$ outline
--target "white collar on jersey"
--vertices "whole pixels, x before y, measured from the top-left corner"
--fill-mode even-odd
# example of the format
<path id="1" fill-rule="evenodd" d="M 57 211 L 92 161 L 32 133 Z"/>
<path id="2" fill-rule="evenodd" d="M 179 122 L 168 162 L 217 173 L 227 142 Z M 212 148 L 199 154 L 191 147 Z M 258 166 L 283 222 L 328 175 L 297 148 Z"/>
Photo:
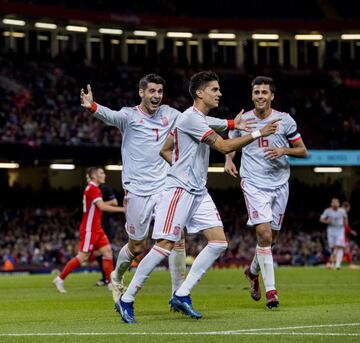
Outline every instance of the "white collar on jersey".
<path id="1" fill-rule="evenodd" d="M 146 116 L 150 118 L 152 118 L 156 115 L 159 110 L 160 106 L 155 113 L 151 115 L 151 114 L 144 112 L 140 107 L 140 105 L 137 105 L 136 107 L 138 111 L 145 115 Z"/>
<path id="2" fill-rule="evenodd" d="M 91 184 L 97 187 L 99 186 L 95 183 L 96 182 L 91 181 L 88 183 Z"/>
<path id="3" fill-rule="evenodd" d="M 205 116 L 205 114 L 203 113 L 198 109 L 194 106 L 192 106 L 194 112 L 196 112 L 202 115 L 203 116 Z"/>

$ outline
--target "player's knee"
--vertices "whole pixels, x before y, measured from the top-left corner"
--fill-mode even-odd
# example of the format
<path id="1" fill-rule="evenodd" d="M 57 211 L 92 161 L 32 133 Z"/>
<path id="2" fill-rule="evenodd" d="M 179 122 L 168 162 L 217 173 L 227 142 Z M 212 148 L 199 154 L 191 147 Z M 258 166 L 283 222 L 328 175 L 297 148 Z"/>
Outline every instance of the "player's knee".
<path id="1" fill-rule="evenodd" d="M 228 242 L 226 241 L 219 242 L 209 241 L 208 246 L 210 248 L 214 251 L 220 256 L 221 254 L 225 252 L 228 246 Z"/>
<path id="2" fill-rule="evenodd" d="M 131 245 L 129 241 L 129 243 L 128 247 L 130 251 L 134 256 L 138 256 L 139 255 L 144 251 L 146 246 L 146 242 L 144 241 L 133 241 L 132 240 Z"/>

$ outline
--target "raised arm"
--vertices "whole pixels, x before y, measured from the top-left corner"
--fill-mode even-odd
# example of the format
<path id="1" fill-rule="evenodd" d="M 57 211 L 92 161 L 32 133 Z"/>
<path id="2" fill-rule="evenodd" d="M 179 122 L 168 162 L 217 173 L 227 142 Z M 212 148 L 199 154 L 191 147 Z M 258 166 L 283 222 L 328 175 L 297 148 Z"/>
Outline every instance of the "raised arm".
<path id="1" fill-rule="evenodd" d="M 208 116 L 207 115 L 206 120 L 210 128 L 212 128 L 214 131 L 221 132 L 228 130 L 238 129 L 239 130 L 243 130 L 249 132 L 254 128 L 255 120 L 256 119 L 243 119 L 242 116 L 244 112 L 244 110 L 243 110 L 233 119 L 221 119 L 213 117 Z"/>
<path id="2" fill-rule="evenodd" d="M 81 106 L 85 108 L 92 113 L 98 119 L 99 119 L 108 125 L 115 126 L 122 130 L 124 129 L 127 122 L 128 116 L 122 111 L 115 111 L 96 103 L 93 99 L 93 95 L 90 84 L 87 84 L 87 93 L 84 92 L 84 89 L 81 89 L 80 94 L 80 98 Z"/>
<path id="3" fill-rule="evenodd" d="M 174 138 L 172 134 L 170 133 L 167 137 L 167 138 L 163 146 L 160 151 L 160 156 L 164 159 L 165 159 L 168 164 L 171 165 L 172 165 L 172 155 L 174 147 Z"/>
<path id="4" fill-rule="evenodd" d="M 268 136 L 276 132 L 278 126 L 277 122 L 282 119 L 275 119 L 261 129 L 245 136 L 225 140 L 215 132 L 207 136 L 204 141 L 205 143 L 211 145 L 215 149 L 224 154 L 228 154 L 235 151 L 239 150 L 243 147 L 247 145 L 256 139 L 263 136 L 263 137 Z"/>

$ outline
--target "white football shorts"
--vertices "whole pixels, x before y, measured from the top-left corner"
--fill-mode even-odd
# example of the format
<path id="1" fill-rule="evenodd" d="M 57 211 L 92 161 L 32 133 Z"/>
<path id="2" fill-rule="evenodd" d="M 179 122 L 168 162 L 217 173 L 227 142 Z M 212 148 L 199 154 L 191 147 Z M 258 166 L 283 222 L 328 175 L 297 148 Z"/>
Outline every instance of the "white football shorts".
<path id="1" fill-rule="evenodd" d="M 201 195 L 194 195 L 181 188 L 171 188 L 164 191 L 156 209 L 155 222 L 152 237 L 154 239 L 166 239 L 170 241 L 177 242 L 181 237 L 181 231 L 186 227 L 188 234 L 194 234 L 209 228 L 218 227 L 223 227 L 219 213 L 211 197 L 207 191 Z"/>
<path id="2" fill-rule="evenodd" d="M 147 239 L 150 225 L 152 219 L 154 218 L 156 206 L 159 201 L 161 197 L 161 192 L 153 195 L 147 196 L 141 196 L 133 194 L 134 193 L 127 192 L 124 198 L 124 206 L 126 210 L 126 222 L 125 227 L 128 235 L 130 239 L 135 240 L 142 240 Z"/>
<path id="3" fill-rule="evenodd" d="M 251 226 L 258 224 L 270 222 L 273 230 L 280 230 L 283 221 L 289 194 L 289 188 L 288 183 L 286 183 L 275 190 L 265 190 L 256 187 L 243 180 L 241 182 L 241 186 L 244 196 L 248 214 L 248 220 L 247 224 Z"/>
<path id="4" fill-rule="evenodd" d="M 339 247 L 345 247 L 345 231 L 344 229 L 328 228 L 327 230 L 327 234 L 328 244 L 330 248 Z"/>

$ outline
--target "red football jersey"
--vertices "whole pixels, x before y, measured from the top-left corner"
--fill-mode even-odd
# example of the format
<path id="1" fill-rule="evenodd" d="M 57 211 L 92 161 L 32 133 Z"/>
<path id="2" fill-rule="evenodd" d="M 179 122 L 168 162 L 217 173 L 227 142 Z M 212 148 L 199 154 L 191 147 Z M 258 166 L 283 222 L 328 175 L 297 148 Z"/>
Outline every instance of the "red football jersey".
<path id="1" fill-rule="evenodd" d="M 86 188 L 83 195 L 83 215 L 81 224 L 80 229 L 87 232 L 91 231 L 94 232 L 102 229 L 101 221 L 102 213 L 100 209 L 96 206 L 96 202 L 102 199 L 102 194 L 100 189 L 94 182 L 90 182 Z"/>

